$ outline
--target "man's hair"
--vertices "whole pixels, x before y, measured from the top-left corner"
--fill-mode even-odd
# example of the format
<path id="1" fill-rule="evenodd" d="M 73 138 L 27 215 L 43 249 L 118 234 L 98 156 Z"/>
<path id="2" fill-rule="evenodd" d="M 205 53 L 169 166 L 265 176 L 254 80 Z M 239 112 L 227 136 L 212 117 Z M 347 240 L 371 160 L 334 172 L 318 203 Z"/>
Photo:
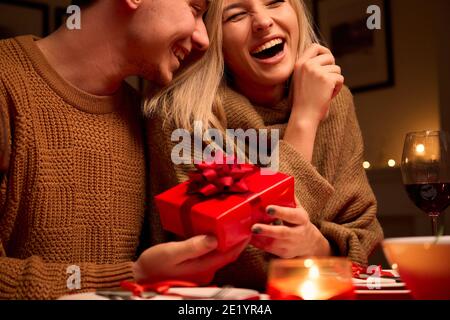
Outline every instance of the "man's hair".
<path id="1" fill-rule="evenodd" d="M 72 5 L 76 5 L 80 7 L 80 8 L 85 7 L 87 7 L 91 5 L 98 0 L 72 0 Z"/>

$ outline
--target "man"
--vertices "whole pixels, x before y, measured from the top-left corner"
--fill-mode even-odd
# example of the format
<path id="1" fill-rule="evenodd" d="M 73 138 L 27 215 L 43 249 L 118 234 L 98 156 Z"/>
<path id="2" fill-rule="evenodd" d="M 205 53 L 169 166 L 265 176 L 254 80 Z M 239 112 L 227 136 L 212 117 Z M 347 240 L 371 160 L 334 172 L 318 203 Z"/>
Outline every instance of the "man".
<path id="1" fill-rule="evenodd" d="M 0 110 L 6 117 L 11 152 L 8 170 L 0 186 L 0 298 L 54 298 L 68 293 L 105 288 L 117 287 L 122 280 L 149 282 L 170 279 L 182 279 L 205 283 L 211 280 L 216 270 L 234 260 L 246 245 L 242 244 L 225 254 L 220 255 L 214 251 L 217 241 L 211 236 L 198 236 L 184 241 L 161 244 L 147 249 L 135 260 L 143 225 L 146 171 L 142 120 L 136 95 L 123 81 L 129 75 L 139 75 L 159 85 L 167 84 L 190 53 L 207 50 L 208 39 L 202 18 L 207 8 L 206 0 L 94 0 L 90 1 L 73 1 L 82 7 L 81 30 L 68 30 L 64 26 L 43 40 L 27 36 L 0 41 Z"/>

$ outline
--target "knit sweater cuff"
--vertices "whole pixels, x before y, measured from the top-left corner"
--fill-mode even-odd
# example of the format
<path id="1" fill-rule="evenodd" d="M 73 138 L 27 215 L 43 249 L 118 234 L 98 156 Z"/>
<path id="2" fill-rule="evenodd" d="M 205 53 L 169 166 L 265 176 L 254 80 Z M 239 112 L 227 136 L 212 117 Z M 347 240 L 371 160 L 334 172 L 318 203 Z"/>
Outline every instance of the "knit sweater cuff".
<path id="1" fill-rule="evenodd" d="M 334 192 L 333 186 L 323 177 L 320 174 L 313 165 L 299 154 L 292 145 L 280 139 L 279 148 L 279 171 L 295 177 L 295 183 L 296 193 L 302 207 L 309 213 L 312 220 L 314 223 L 314 217 L 320 213 L 328 200 Z"/>
<path id="2" fill-rule="evenodd" d="M 119 264 L 109 265 L 102 265 L 84 264 L 86 265 L 81 264 L 80 266 L 82 278 L 82 288 L 90 288 L 101 289 L 116 288 L 120 287 L 120 283 L 125 280 L 132 281 L 134 280 L 133 271 L 133 262 L 124 262 Z"/>
<path id="3" fill-rule="evenodd" d="M 361 245 L 356 236 L 349 228 L 332 222 L 326 221 L 322 221 L 319 226 L 319 229 L 321 232 L 330 243 L 333 253 L 333 255 L 339 256 L 343 256 L 348 258 L 352 261 L 363 265 L 367 265 L 367 255 L 362 249 Z"/>

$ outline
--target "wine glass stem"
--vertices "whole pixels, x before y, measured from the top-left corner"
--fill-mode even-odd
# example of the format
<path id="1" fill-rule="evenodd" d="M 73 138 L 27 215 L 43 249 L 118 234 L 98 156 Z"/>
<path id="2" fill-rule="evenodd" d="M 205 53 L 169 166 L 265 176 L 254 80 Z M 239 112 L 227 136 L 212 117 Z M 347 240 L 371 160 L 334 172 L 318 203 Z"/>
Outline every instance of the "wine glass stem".
<path id="1" fill-rule="evenodd" d="M 438 223 L 439 213 L 432 213 L 430 214 L 432 226 L 432 235 L 435 236 L 437 235 L 438 231 Z"/>

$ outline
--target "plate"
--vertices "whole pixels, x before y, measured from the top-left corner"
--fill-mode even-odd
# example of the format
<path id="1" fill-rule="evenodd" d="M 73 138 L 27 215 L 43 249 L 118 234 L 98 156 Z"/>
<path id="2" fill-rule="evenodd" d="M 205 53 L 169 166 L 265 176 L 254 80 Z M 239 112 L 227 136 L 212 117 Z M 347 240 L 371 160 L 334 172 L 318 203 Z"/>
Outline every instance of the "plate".
<path id="1" fill-rule="evenodd" d="M 405 289 L 403 290 L 355 290 L 355 293 L 358 295 L 408 295 L 412 292 L 409 290 Z"/>
<path id="2" fill-rule="evenodd" d="M 210 300 L 268 300 L 268 296 L 252 289 L 220 287 L 195 287 L 191 288 L 181 287 L 173 287 L 175 288 L 170 288 L 167 294 L 161 295 L 156 294 L 145 297 L 138 297 L 132 296 L 131 292 L 122 290 L 100 291 L 96 293 L 93 292 L 70 295 L 66 295 L 58 299 L 61 300 L 139 300 Z"/>
<path id="3" fill-rule="evenodd" d="M 258 291 L 250 289 L 238 288 L 229 288 L 225 287 L 221 288 L 215 287 L 203 287 L 185 288 L 187 287 L 179 288 L 174 288 L 169 289 L 168 294 L 172 294 L 179 295 L 185 298 L 190 299 L 205 299 L 228 300 L 257 300 L 261 299 L 261 295 Z"/>
<path id="4" fill-rule="evenodd" d="M 379 278 L 379 283 L 376 282 L 378 279 L 371 278 L 370 280 L 362 279 L 355 279 L 354 277 L 353 282 L 354 287 L 359 288 L 366 288 L 370 290 L 371 287 L 374 287 L 371 290 L 377 290 L 389 288 L 401 288 L 405 287 L 405 283 L 401 282 L 399 282 L 394 279 Z"/>

